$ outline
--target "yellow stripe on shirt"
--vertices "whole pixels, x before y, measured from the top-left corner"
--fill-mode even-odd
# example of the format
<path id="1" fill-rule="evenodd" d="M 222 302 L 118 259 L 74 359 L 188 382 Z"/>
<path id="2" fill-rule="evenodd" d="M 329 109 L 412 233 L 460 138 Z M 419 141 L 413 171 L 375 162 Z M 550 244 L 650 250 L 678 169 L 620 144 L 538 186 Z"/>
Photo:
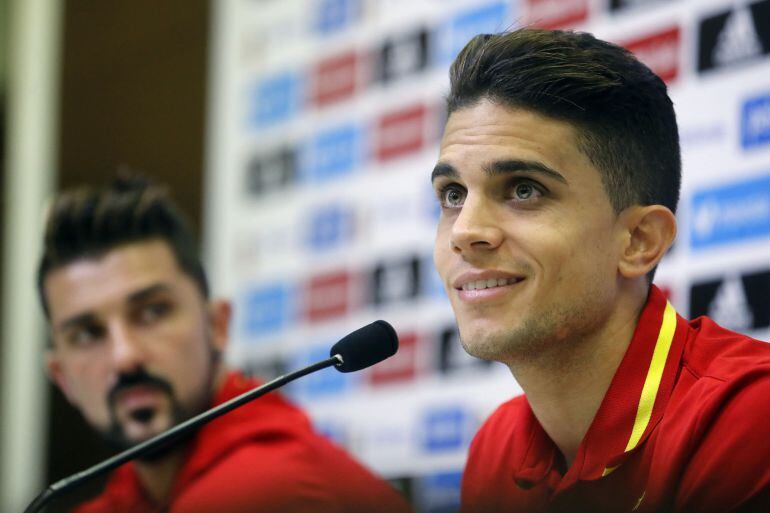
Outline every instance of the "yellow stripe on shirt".
<path id="1" fill-rule="evenodd" d="M 672 341 L 676 326 L 676 312 L 668 301 L 663 316 L 662 324 L 642 391 L 633 428 L 625 450 L 626 453 L 636 447 L 649 423 Z"/>
<path id="2" fill-rule="evenodd" d="M 657 395 L 676 326 L 676 312 L 671 304 L 667 302 L 663 317 L 662 323 L 656 343 L 651 361 L 643 387 L 633 427 L 625 452 L 632 450 L 636 447 L 649 424 L 652 412 Z M 602 476 L 607 476 L 618 467 L 617 466 L 604 469 Z"/>

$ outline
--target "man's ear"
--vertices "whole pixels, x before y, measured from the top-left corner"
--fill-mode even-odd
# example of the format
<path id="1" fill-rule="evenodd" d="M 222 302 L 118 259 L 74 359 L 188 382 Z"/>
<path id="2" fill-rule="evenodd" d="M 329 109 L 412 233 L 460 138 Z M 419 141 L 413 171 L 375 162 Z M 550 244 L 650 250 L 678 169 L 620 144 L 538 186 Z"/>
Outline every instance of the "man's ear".
<path id="1" fill-rule="evenodd" d="M 54 349 L 46 349 L 44 356 L 44 364 L 48 378 L 56 385 L 71 405 L 75 405 L 71 397 L 69 386 L 58 355 Z"/>
<path id="2" fill-rule="evenodd" d="M 220 352 L 224 350 L 229 338 L 229 330 L 232 313 L 232 307 L 230 301 L 225 299 L 211 299 L 208 305 L 212 334 L 212 341 L 215 348 Z"/>
<path id="3" fill-rule="evenodd" d="M 635 205 L 622 212 L 620 220 L 624 228 L 624 239 L 618 267 L 619 271 L 622 276 L 630 279 L 645 276 L 657 265 L 674 241 L 677 229 L 675 216 L 667 207 L 660 205 L 651 205 L 645 206 Z"/>

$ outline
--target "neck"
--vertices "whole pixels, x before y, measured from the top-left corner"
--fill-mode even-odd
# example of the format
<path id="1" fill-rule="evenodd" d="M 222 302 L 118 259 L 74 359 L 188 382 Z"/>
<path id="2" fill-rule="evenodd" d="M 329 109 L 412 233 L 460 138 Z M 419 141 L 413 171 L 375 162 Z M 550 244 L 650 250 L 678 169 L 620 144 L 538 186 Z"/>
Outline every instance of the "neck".
<path id="1" fill-rule="evenodd" d="M 535 358 L 528 358 L 524 361 L 512 361 L 507 364 L 524 391 L 535 416 L 547 434 L 559 449 L 568 469 L 575 459 L 578 449 L 594 418 L 629 345 L 644 303 L 645 293 L 641 297 L 637 294 L 630 294 L 619 298 L 616 309 L 606 323 L 596 332 L 579 340 L 561 341 L 554 350 Z"/>
<path id="2" fill-rule="evenodd" d="M 142 487 L 153 501 L 157 504 L 163 503 L 169 496 L 177 474 L 183 463 L 185 454 L 185 445 L 170 450 L 161 457 L 156 460 L 150 461 L 136 461 L 135 466 L 137 475 Z"/>
<path id="3" fill-rule="evenodd" d="M 137 460 L 135 464 L 136 473 L 143 488 L 155 504 L 161 504 L 167 500 L 171 492 L 177 475 L 185 460 L 188 439 L 171 448 L 160 457 L 153 460 Z M 213 374 L 210 388 L 210 397 L 214 398 L 223 385 L 229 371 L 226 366 L 218 364 Z"/>

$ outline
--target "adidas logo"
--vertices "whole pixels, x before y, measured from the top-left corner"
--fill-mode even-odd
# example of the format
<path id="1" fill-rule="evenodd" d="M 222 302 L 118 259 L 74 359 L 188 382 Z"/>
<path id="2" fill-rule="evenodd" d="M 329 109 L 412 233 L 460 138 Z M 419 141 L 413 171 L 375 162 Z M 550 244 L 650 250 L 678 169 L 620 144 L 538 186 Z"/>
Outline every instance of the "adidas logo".
<path id="1" fill-rule="evenodd" d="M 762 54 L 762 46 L 755 28 L 751 11 L 746 7 L 741 7 L 731 13 L 723 29 L 720 33 L 712 56 L 713 62 L 720 66 L 730 65 Z"/>
<path id="2" fill-rule="evenodd" d="M 740 2 L 731 9 L 700 20 L 698 32 L 698 71 L 704 71 L 716 68 L 728 67 L 736 64 L 754 60 L 762 55 L 770 53 L 770 0 L 760 0 L 752 3 Z"/>

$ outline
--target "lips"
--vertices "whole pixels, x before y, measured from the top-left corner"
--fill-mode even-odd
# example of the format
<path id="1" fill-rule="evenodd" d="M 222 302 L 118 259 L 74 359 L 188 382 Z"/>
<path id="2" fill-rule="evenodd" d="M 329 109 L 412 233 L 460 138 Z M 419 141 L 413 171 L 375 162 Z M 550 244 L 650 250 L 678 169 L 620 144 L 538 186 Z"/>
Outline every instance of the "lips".
<path id="1" fill-rule="evenodd" d="M 496 270 L 476 270 L 466 272 L 457 277 L 451 284 L 456 291 L 458 296 L 462 301 L 472 303 L 479 303 L 499 300 L 505 297 L 512 289 L 517 284 L 525 280 L 524 276 Z"/>
<path id="2" fill-rule="evenodd" d="M 145 409 L 156 406 L 159 396 L 164 392 L 157 387 L 150 385 L 134 385 L 123 389 L 115 395 L 115 405 L 130 412 L 131 411 L 141 409 Z"/>
<path id="3" fill-rule="evenodd" d="M 457 290 L 468 291 L 481 290 L 499 287 L 503 287 L 517 283 L 525 278 L 522 276 L 500 271 L 491 271 L 470 271 L 462 274 L 453 281 L 452 286 Z"/>

